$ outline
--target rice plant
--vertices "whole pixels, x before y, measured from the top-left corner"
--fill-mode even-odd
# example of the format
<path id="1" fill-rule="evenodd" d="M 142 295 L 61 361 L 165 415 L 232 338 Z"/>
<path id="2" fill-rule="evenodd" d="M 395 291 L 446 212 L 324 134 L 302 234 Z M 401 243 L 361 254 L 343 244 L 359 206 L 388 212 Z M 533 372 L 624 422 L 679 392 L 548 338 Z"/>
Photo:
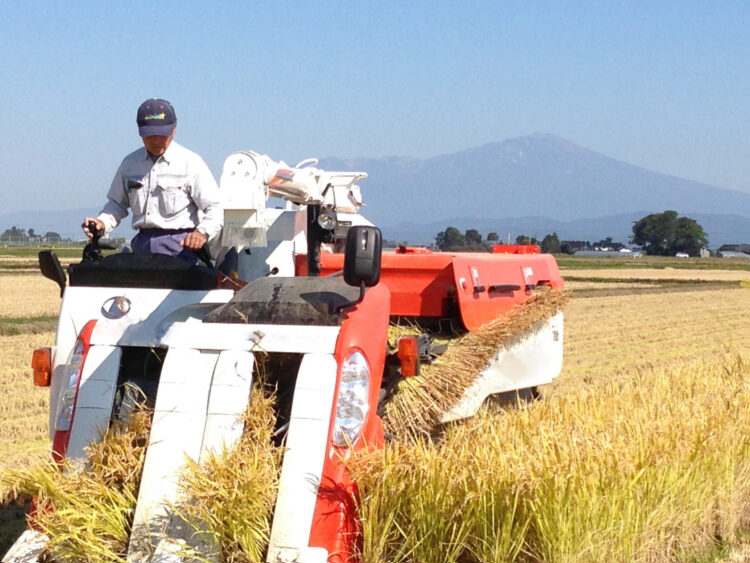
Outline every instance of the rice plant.
<path id="1" fill-rule="evenodd" d="M 24 469 L 4 472 L 0 477 L 10 496 L 27 495 L 36 498 L 36 509 L 29 519 L 31 524 L 50 538 L 43 555 L 48 561 L 106 563 L 125 562 L 130 529 L 150 425 L 150 413 L 138 412 L 133 415 L 127 424 L 114 422 L 100 442 L 92 444 L 87 450 L 87 461 L 82 464 L 65 461 L 62 466 L 51 460 L 43 464 Z"/>
<path id="2" fill-rule="evenodd" d="M 665 561 L 713 544 L 718 539 L 731 539 L 739 526 L 750 524 L 750 367 L 747 358 L 734 357 L 721 364 L 709 362 L 639 374 L 629 380 L 612 383 L 506 411 L 484 413 L 468 423 L 453 425 L 439 442 L 390 443 L 384 452 L 370 456 L 358 474 L 364 533 L 363 558 L 366 563 L 397 562 L 411 563 L 531 561 L 538 562 Z"/>

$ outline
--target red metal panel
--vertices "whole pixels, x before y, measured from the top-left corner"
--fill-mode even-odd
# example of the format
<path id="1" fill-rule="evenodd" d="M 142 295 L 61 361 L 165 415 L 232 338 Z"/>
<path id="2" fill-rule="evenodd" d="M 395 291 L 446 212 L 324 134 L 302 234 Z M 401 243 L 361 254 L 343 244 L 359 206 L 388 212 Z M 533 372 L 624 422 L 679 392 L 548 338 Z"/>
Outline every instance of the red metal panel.
<path id="1" fill-rule="evenodd" d="M 456 295 L 463 324 L 469 330 L 473 330 L 507 312 L 530 298 L 535 287 L 539 285 L 548 285 L 552 287 L 562 287 L 563 283 L 553 257 L 549 255 L 525 254 L 518 255 L 512 254 L 465 254 L 453 256 L 454 278 L 457 290 Z"/>
<path id="2" fill-rule="evenodd" d="M 332 431 L 336 413 L 335 407 L 331 415 L 328 439 L 329 447 L 322 472 L 309 543 L 313 547 L 324 547 L 329 553 L 329 563 L 355 563 L 357 553 L 361 552 L 361 532 L 355 499 L 358 492 L 347 467 L 352 451 L 347 447 L 336 447 L 332 445 Z M 354 449 L 381 449 L 384 442 L 382 423 L 376 411 L 384 367 L 387 344 L 389 297 L 386 285 L 379 285 L 368 290 L 364 300 L 359 304 L 348 310 L 341 326 L 335 354 L 339 369 L 337 385 L 340 385 L 341 366 L 345 357 L 354 350 L 359 350 L 367 359 L 370 369 L 369 410 L 361 438 L 353 445 Z"/>
<path id="3" fill-rule="evenodd" d="M 381 282 L 387 286 L 391 293 L 391 315 L 441 317 L 446 315 L 445 302 L 455 286 L 451 266 L 451 256 L 447 254 L 399 254 L 388 252 L 383 254 L 381 270 Z M 326 275 L 343 269 L 343 254 L 321 254 L 321 275 Z"/>
<path id="4" fill-rule="evenodd" d="M 564 286 L 554 256 L 547 254 L 434 253 L 421 254 L 384 252 L 381 270 L 381 282 L 388 286 L 391 293 L 391 316 L 443 317 L 452 315 L 451 303 L 457 303 L 462 322 L 468 330 L 474 330 L 483 324 L 510 310 L 516 305 L 527 300 L 536 285 L 546 285 L 556 289 Z M 322 253 L 321 258 L 321 275 L 326 275 L 343 269 L 343 255 Z M 304 259 L 298 261 L 298 274 L 304 275 Z"/>

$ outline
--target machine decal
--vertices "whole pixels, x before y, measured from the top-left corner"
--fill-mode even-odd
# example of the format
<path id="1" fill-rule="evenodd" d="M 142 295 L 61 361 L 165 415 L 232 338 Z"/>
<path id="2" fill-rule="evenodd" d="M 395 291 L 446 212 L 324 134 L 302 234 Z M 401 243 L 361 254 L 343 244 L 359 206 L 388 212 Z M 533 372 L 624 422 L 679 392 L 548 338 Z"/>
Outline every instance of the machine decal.
<path id="1" fill-rule="evenodd" d="M 109 298 L 105 301 L 101 308 L 101 312 L 103 316 L 109 319 L 117 319 L 122 317 L 129 313 L 131 308 L 131 302 L 126 296 L 117 296 Z"/>

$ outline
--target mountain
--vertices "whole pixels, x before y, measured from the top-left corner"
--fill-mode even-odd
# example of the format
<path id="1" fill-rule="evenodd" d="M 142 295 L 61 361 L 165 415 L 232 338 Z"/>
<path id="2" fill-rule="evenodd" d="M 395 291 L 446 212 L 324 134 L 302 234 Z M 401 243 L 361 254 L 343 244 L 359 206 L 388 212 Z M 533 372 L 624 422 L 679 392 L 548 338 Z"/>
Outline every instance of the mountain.
<path id="1" fill-rule="evenodd" d="M 744 219 L 750 220 L 750 193 L 737 192 L 647 170 L 586 149 L 554 135 L 535 134 L 423 160 L 393 157 L 378 159 L 321 159 L 320 167 L 330 170 L 366 170 L 369 176 L 361 185 L 367 205 L 362 212 L 383 228 L 385 237 L 399 239 L 391 234 L 406 231 L 399 225 L 439 223 L 442 231 L 455 217 L 476 218 L 492 218 L 498 233 L 505 229 L 497 223 L 508 218 L 550 218 L 544 225 L 574 222 L 570 230 L 579 230 L 578 221 L 591 225 L 595 218 L 629 217 L 623 224 L 628 235 L 633 221 L 646 214 L 672 209 L 696 219 L 696 214 L 733 215 L 740 231 L 725 233 L 732 240 L 748 232 Z M 532 229 L 528 227 L 513 233 L 527 233 Z M 717 222 L 720 230 L 727 230 L 721 220 Z M 581 230 L 581 235 L 599 230 Z"/>
<path id="2" fill-rule="evenodd" d="M 319 167 L 328 170 L 363 170 L 370 175 L 361 184 L 366 205 L 362 213 L 380 227 L 388 240 L 430 243 L 437 233 L 450 225 L 463 230 L 474 228 L 484 235 L 496 231 L 502 240 L 522 234 L 540 237 L 555 231 L 561 239 L 594 241 L 610 236 L 616 241 L 627 242 L 633 222 L 645 215 L 671 209 L 697 220 L 708 234 L 711 248 L 725 243 L 750 242 L 750 194 L 716 187 L 652 171 L 611 158 L 550 134 L 534 134 L 427 159 L 402 157 L 342 159 L 333 157 L 320 159 Z M 0 231 L 15 226 L 40 232 L 55 231 L 66 237 L 81 238 L 80 222 L 83 217 L 95 213 L 95 208 L 50 212 L 23 211 L 0 216 Z M 116 233 L 120 236 L 132 236 L 129 217 Z"/>

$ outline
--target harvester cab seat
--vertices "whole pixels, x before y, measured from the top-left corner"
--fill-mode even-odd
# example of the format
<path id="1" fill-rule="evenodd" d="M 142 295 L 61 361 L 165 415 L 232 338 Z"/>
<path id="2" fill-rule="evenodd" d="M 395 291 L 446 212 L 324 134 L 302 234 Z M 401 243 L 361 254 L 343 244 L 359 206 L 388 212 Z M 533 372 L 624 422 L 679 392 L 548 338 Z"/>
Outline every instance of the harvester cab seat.
<path id="1" fill-rule="evenodd" d="M 214 289 L 217 284 L 217 273 L 213 266 L 210 252 L 206 243 L 197 253 L 198 257 L 206 266 L 191 265 L 177 257 L 159 254 L 139 254 L 128 252 L 117 253 L 107 256 L 102 256 L 101 249 L 114 250 L 114 247 L 101 243 L 102 232 L 97 232 L 96 225 L 92 220 L 87 226 L 94 235 L 83 251 L 82 261 L 77 264 L 72 264 L 67 268 L 71 286 L 118 287 L 158 288 L 175 289 Z"/>

